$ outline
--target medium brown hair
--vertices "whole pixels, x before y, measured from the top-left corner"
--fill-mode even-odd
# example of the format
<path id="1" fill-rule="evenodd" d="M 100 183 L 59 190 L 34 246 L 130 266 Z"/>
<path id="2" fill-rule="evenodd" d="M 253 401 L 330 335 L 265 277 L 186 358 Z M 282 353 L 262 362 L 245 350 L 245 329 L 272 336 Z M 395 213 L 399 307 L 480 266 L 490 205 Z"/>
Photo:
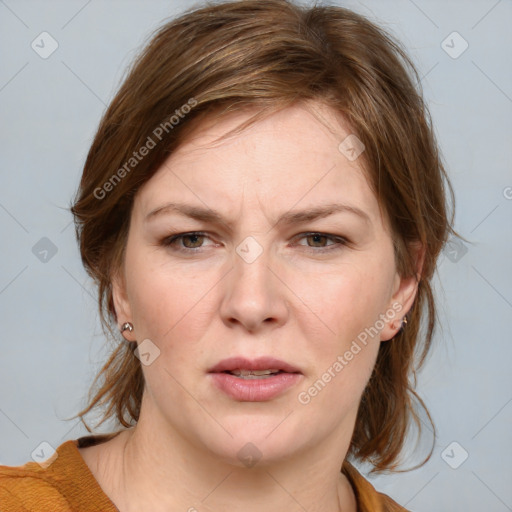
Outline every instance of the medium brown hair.
<path id="1" fill-rule="evenodd" d="M 144 384 L 140 362 L 133 354 L 133 344 L 120 342 L 112 294 L 112 278 L 122 265 L 134 195 L 201 121 L 249 108 L 257 111 L 239 130 L 273 112 L 300 102 L 319 101 L 340 113 L 366 148 L 361 158 L 380 205 L 390 221 L 398 272 L 403 276 L 416 276 L 414 247 L 420 243 L 426 251 L 415 301 L 407 316 L 408 325 L 391 340 L 381 344 L 374 371 L 362 396 L 349 453 L 357 458 L 372 462 L 376 471 L 395 469 L 412 418 L 421 431 L 417 403 L 433 421 L 409 379 L 423 363 L 431 345 L 437 317 L 431 282 L 438 256 L 449 235 L 454 233 L 446 193 L 453 195 L 435 138 L 429 111 L 423 100 L 418 73 L 406 52 L 392 36 L 359 14 L 337 6 L 300 7 L 287 0 L 245 0 L 212 5 L 189 11 L 161 27 L 138 57 L 102 119 L 89 152 L 72 210 L 83 264 L 98 286 L 99 310 L 104 332 L 115 344 L 113 352 L 94 381 L 88 406 L 78 415 L 82 417 L 97 407 L 103 408 L 103 420 L 113 419 L 126 428 L 138 421 Z M 136 152 L 150 140 L 156 143 L 142 159 L 131 160 Z"/>

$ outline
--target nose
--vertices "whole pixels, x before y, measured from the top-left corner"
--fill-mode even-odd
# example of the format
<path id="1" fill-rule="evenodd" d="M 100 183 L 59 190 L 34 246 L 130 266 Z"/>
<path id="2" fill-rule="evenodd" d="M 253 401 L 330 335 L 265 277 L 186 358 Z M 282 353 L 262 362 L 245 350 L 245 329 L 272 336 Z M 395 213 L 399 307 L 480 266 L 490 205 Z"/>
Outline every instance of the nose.
<path id="1" fill-rule="evenodd" d="M 270 249 L 265 249 L 254 240 L 248 244 L 241 243 L 233 257 L 233 267 L 223 281 L 223 294 L 220 311 L 223 322 L 230 328 L 238 326 L 253 334 L 266 329 L 273 329 L 283 325 L 287 320 L 289 313 L 287 298 L 287 289 L 279 272 L 279 267 L 276 262 L 271 259 Z"/>

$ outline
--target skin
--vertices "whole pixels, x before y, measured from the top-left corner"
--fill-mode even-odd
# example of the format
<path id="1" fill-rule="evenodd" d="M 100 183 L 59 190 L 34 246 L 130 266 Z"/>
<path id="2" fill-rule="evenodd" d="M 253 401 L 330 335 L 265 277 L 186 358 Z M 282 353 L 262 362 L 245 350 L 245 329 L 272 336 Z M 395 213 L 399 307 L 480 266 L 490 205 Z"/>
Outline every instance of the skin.
<path id="1" fill-rule="evenodd" d="M 135 331 L 122 333 L 131 341 L 151 340 L 161 353 L 150 365 L 143 367 L 146 384 L 139 423 L 108 442 L 80 451 L 100 484 L 121 512 L 173 510 L 316 511 L 356 511 L 353 490 L 340 470 L 350 444 L 360 398 L 373 369 L 380 343 L 394 337 L 418 290 L 415 277 L 401 278 L 396 270 L 391 234 L 363 172 L 361 157 L 351 162 L 337 147 L 350 131 L 342 119 L 327 107 L 313 104 L 295 106 L 281 111 L 218 143 L 213 141 L 248 118 L 248 113 L 235 113 L 226 118 L 201 125 L 138 192 L 134 202 L 124 264 L 113 281 L 115 306 L 120 325 L 132 321 Z M 252 359 L 266 354 L 284 360 L 303 372 L 298 384 L 278 397 L 266 402 L 239 402 L 213 387 L 208 370 L 220 361 L 236 354 Z M 307 404 L 299 403 L 299 393 L 307 389 L 350 348 L 352 341 L 394 305 L 402 311 L 380 323 L 378 334 Z M 368 220 L 347 211 L 297 225 L 275 225 L 281 213 L 338 202 L 361 209 Z M 181 202 L 220 211 L 225 221 L 216 225 L 168 212 L 145 222 L 147 213 L 169 202 Z M 249 264 L 235 250 L 248 235 L 257 240 L 263 252 Z M 236 455 L 249 442 L 256 446 L 262 458 L 250 469 Z M 179 239 L 170 247 L 162 242 L 171 235 L 196 231 L 206 233 L 205 237 Z M 303 234 L 315 232 L 347 238 L 347 244 Z"/>

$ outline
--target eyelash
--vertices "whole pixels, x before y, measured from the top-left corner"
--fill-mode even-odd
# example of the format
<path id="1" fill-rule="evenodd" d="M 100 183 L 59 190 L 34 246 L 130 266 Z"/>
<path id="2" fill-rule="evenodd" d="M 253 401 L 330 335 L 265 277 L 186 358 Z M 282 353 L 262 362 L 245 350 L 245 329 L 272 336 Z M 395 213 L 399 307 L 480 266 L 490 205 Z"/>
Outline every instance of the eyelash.
<path id="1" fill-rule="evenodd" d="M 327 253 L 334 250 L 338 250 L 345 246 L 349 245 L 349 241 L 345 238 L 320 232 L 308 232 L 300 234 L 300 238 L 305 238 L 309 236 L 318 236 L 326 238 L 331 241 L 336 242 L 330 246 L 324 247 L 308 247 L 307 251 L 315 253 Z M 184 238 L 192 236 L 202 236 L 209 237 L 205 232 L 187 232 L 185 233 L 181 233 L 169 236 L 162 240 L 161 244 L 166 247 L 170 247 L 177 251 L 184 253 L 198 253 L 203 247 L 191 248 L 185 248 L 181 247 L 174 249 L 172 246 L 175 242 Z"/>

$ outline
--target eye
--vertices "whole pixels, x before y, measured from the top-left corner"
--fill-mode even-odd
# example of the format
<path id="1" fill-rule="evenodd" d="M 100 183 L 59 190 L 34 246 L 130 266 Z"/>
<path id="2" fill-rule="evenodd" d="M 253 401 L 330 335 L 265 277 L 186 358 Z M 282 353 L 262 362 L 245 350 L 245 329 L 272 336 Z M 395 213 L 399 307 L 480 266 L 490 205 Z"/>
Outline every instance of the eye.
<path id="1" fill-rule="evenodd" d="M 202 247 L 202 244 L 207 235 L 201 232 L 190 232 L 188 233 L 183 233 L 171 236 L 166 238 L 162 241 L 162 245 L 169 247 L 174 247 L 178 244 L 176 243 L 181 241 L 184 245 L 180 245 L 175 249 L 179 251 L 188 252 L 203 248 Z"/>
<path id="2" fill-rule="evenodd" d="M 296 237 L 302 240 L 306 240 L 307 245 L 299 244 L 298 245 L 313 253 L 324 253 L 339 249 L 349 244 L 349 241 L 343 237 L 318 232 L 302 233 Z M 209 238 L 207 234 L 202 232 L 189 232 L 185 233 L 181 233 L 169 236 L 160 243 L 166 247 L 170 247 L 174 250 L 185 253 L 189 253 L 198 252 L 205 247 L 204 242 Z"/>
<path id="3" fill-rule="evenodd" d="M 307 249 L 313 249 L 312 253 L 313 252 L 325 252 L 335 250 L 347 245 L 348 244 L 348 240 L 342 237 L 318 232 L 311 232 L 307 233 L 301 234 L 301 239 L 304 239 L 308 242 Z M 333 243 L 326 245 L 324 244 L 329 241 Z M 310 246 L 309 243 L 315 244 Z M 304 244 L 298 244 L 302 246 Z"/>

